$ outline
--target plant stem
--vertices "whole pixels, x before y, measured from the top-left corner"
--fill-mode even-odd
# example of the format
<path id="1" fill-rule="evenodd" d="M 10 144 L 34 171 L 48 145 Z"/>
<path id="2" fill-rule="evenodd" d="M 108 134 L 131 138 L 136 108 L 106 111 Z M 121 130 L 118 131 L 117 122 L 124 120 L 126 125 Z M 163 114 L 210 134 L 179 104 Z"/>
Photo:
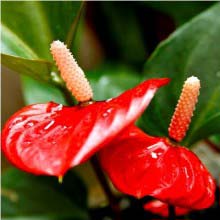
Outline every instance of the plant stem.
<path id="1" fill-rule="evenodd" d="M 208 139 L 206 139 L 205 142 L 216 152 L 220 153 L 220 148 L 211 141 Z"/>
<path id="2" fill-rule="evenodd" d="M 120 210 L 117 199 L 114 194 L 113 194 L 111 190 L 108 182 L 100 166 L 100 164 L 96 155 L 94 155 L 90 160 L 97 177 L 107 197 L 109 201 L 110 206 L 115 216 L 115 220 L 120 220 Z"/>
<path id="3" fill-rule="evenodd" d="M 75 105 L 74 100 L 72 95 L 69 91 L 69 90 L 65 88 L 61 88 L 63 93 L 64 93 L 65 99 L 68 105 L 71 106 Z"/>
<path id="4" fill-rule="evenodd" d="M 176 217 L 175 212 L 175 207 L 173 205 L 169 205 L 168 208 L 168 212 L 169 212 L 168 216 L 168 220 L 175 220 Z"/>

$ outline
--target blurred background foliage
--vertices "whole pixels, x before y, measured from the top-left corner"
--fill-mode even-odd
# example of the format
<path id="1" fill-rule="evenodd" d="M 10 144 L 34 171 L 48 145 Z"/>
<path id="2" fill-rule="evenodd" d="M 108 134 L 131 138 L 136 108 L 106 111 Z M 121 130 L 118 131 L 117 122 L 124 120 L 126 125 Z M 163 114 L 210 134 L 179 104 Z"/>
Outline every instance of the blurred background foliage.
<path id="1" fill-rule="evenodd" d="M 215 2 L 83 2 L 60 1 L 56 2 L 26 2 L 5 2 L 1 2 L 1 30 L 2 94 L 2 124 L 4 124 L 8 117 L 24 105 L 34 103 L 52 101 L 68 105 L 75 102 L 66 89 L 52 60 L 49 49 L 51 41 L 58 39 L 65 42 L 71 50 L 88 77 L 94 90 L 95 100 L 101 100 L 115 96 L 137 84 L 144 79 L 156 77 L 170 77 L 172 80 L 170 84 L 159 91 L 148 108 L 138 122 L 139 126 L 148 133 L 154 135 L 167 135 L 167 129 L 184 81 L 190 74 L 200 77 L 202 87 L 198 105 L 188 134 L 183 143 L 188 147 L 202 139 L 210 141 L 220 148 L 220 25 L 220 4 Z M 47 177 L 35 177 L 9 167 L 7 163 L 3 157 L 2 170 L 2 219 L 75 219 L 88 219 L 87 197 L 89 199 L 89 207 L 105 206 L 107 202 L 89 164 L 83 164 L 67 174 L 62 185 L 58 184 L 56 179 Z M 81 176 L 83 183 L 77 175 Z"/>

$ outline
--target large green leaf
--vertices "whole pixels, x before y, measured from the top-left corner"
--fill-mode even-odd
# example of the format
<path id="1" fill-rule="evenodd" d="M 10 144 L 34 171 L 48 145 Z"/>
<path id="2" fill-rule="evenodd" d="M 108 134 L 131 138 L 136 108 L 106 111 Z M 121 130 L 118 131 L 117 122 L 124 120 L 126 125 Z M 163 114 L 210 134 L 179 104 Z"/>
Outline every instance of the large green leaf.
<path id="1" fill-rule="evenodd" d="M 159 91 L 149 109 L 148 108 L 141 124 L 149 133 L 161 135 L 167 135 L 167 129 L 181 90 L 184 81 L 188 76 L 195 75 L 201 80 L 201 88 L 199 100 L 189 131 L 184 143 L 190 145 L 200 139 L 205 138 L 212 134 L 220 133 L 220 48 L 220 4 L 218 3 L 191 21 L 180 28 L 175 32 L 166 40 L 162 43 L 159 46 L 145 65 L 145 75 L 147 78 L 154 77 L 170 77 L 172 80 L 170 84 Z"/>
<path id="2" fill-rule="evenodd" d="M 86 200 L 86 190 L 81 180 L 70 170 L 64 177 L 63 182 L 61 185 L 55 177 L 37 176 L 25 173 L 16 169 L 12 168 L 5 171 L 2 175 L 2 195 L 1 199 L 2 203 L 2 210 L 1 208 L 2 219 L 29 219 L 52 220 L 68 219 L 77 220 L 84 220 L 88 219 Z"/>

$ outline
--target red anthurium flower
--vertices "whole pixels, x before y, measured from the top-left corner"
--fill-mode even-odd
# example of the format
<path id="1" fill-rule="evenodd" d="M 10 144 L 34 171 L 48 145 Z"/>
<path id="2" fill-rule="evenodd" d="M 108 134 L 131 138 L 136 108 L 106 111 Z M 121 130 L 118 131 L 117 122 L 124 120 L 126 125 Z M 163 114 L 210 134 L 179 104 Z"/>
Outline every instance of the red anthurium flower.
<path id="1" fill-rule="evenodd" d="M 160 201 L 158 200 L 154 200 L 149 202 L 145 204 L 144 203 L 144 208 L 145 210 L 153 213 L 164 217 L 168 217 L 169 213 L 168 208 L 168 204 Z M 176 216 L 180 216 L 188 214 L 190 211 L 190 209 L 188 209 L 180 207 L 175 207 L 175 214 Z"/>
<path id="2" fill-rule="evenodd" d="M 150 195 L 162 201 L 178 206 L 193 209 L 201 209 L 209 207 L 214 201 L 215 184 L 211 176 L 195 154 L 186 148 L 171 143 L 167 138 L 155 137 L 150 136 L 141 131 L 140 129 L 134 126 L 130 126 L 127 130 L 122 132 L 117 138 L 112 141 L 108 147 L 103 148 L 100 152 L 100 161 L 103 168 L 106 171 L 116 188 L 122 192 L 139 198 Z"/>
<path id="3" fill-rule="evenodd" d="M 80 103 L 79 105 L 71 107 L 64 106 L 51 102 L 43 104 L 36 104 L 25 107 L 13 115 L 8 121 L 4 127 L 2 134 L 2 149 L 9 161 L 22 170 L 36 174 L 43 174 L 61 176 L 71 167 L 78 165 L 87 159 L 109 142 L 120 132 L 135 121 L 143 112 L 153 97 L 158 88 L 168 83 L 169 79 L 153 79 L 145 81 L 136 87 L 127 91 L 115 98 L 104 101 L 91 102 L 92 92 L 86 79 L 82 71 L 77 65 L 67 48 L 61 42 L 57 41 L 52 44 L 51 50 L 63 77 L 67 84 L 67 86 Z M 76 83 L 76 85 L 71 84 L 71 82 Z"/>
<path id="4" fill-rule="evenodd" d="M 131 126 L 127 130 L 122 133 L 107 147 L 100 151 L 100 159 L 102 166 L 109 176 L 115 186 L 122 192 L 139 198 L 150 195 L 164 202 L 177 206 L 193 209 L 201 209 L 206 208 L 212 205 L 214 201 L 215 182 L 205 167 L 193 152 L 181 146 L 176 142 L 171 142 L 168 138 L 160 137 L 153 137 L 146 134 L 135 126 Z M 184 137 L 193 113 L 199 92 L 199 79 L 192 77 L 187 79 L 170 125 L 169 130 L 169 134 L 172 139 L 179 141 Z"/>

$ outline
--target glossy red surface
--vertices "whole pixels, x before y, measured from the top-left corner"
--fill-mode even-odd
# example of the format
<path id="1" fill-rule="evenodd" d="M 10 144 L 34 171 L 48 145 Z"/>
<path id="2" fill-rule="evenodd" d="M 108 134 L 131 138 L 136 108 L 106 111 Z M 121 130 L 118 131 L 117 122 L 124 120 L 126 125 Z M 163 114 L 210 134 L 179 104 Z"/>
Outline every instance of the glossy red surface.
<path id="1" fill-rule="evenodd" d="M 144 203 L 144 208 L 145 210 L 153 213 L 164 217 L 168 217 L 169 212 L 168 211 L 168 204 L 160 201 L 158 200 L 154 200 L 149 202 L 145 204 Z M 176 216 L 180 216 L 188 214 L 190 211 L 190 209 L 183 208 L 179 207 L 175 207 L 175 214 Z"/>
<path id="2" fill-rule="evenodd" d="M 167 203 L 186 208 L 195 209 L 203 209 L 212 205 L 214 201 L 215 184 L 213 179 L 207 170 L 195 154 L 186 148 L 172 144 L 167 138 L 153 137 L 146 134 L 136 127 L 131 125 L 127 130 L 120 134 L 109 145 L 109 146 L 102 149 L 99 154 L 102 167 L 106 171 L 116 188 L 122 192 L 139 198 L 149 195 Z"/>
<path id="3" fill-rule="evenodd" d="M 170 79 L 152 79 L 144 82 L 132 89 L 127 91 L 115 98 L 106 101 L 96 102 L 84 107 L 77 106 L 71 107 L 66 107 L 52 102 L 44 104 L 36 104 L 25 107 L 11 117 L 6 124 L 2 132 L 2 149 L 9 161 L 22 170 L 36 174 L 43 174 L 59 176 L 63 175 L 68 169 L 81 163 L 90 157 L 102 147 L 108 143 L 120 132 L 135 121 L 142 113 L 148 105 L 159 87 L 168 83 Z"/>

